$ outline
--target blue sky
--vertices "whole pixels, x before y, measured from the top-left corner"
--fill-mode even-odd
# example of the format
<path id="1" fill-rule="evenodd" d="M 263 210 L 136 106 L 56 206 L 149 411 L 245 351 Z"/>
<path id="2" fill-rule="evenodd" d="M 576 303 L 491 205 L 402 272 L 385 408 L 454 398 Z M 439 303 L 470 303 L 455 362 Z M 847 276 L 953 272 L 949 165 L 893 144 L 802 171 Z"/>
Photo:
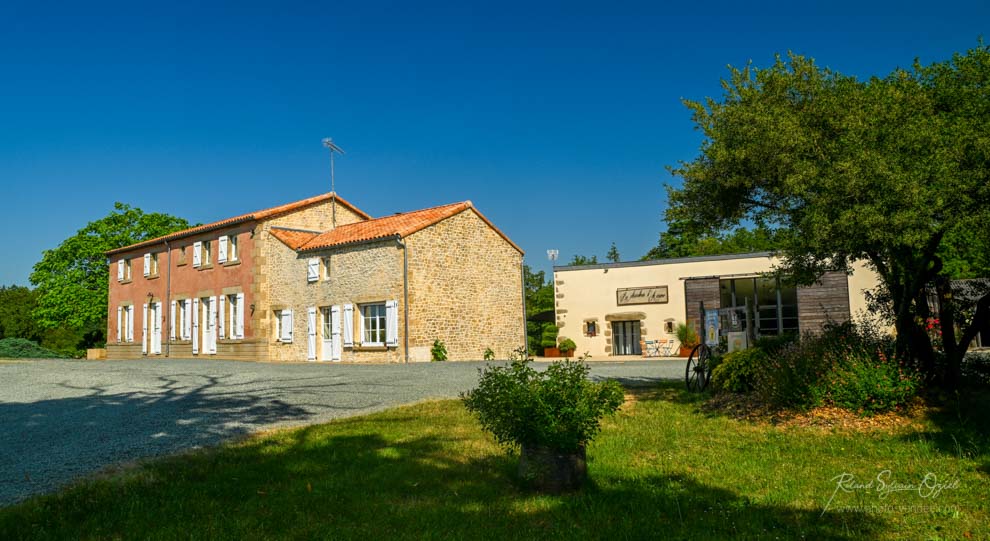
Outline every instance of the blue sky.
<path id="1" fill-rule="evenodd" d="M 660 2 L 393 3 L 353 2 L 189 4 L 180 2 L 54 3 L 6 1 L 0 5 L 0 223 L 3 227 L 0 284 L 24 284 L 40 253 L 111 210 L 115 200 L 203 223 L 329 191 L 329 170 L 321 139 L 331 135 L 348 153 L 336 163 L 338 193 L 374 216 L 469 199 L 527 251 L 528 263 L 547 270 L 545 250 L 556 247 L 565 261 L 577 253 L 602 257 L 614 240 L 624 259 L 637 259 L 657 242 L 665 200 L 663 185 L 673 181 L 663 167 L 697 156 L 700 139 L 679 99 L 718 96 L 727 65 L 769 65 L 775 53 L 794 50 L 843 73 L 867 76 L 909 65 L 916 56 L 929 63 L 974 46 L 990 27 L 990 2 L 874 2 L 688 3 L 674 9 Z"/>

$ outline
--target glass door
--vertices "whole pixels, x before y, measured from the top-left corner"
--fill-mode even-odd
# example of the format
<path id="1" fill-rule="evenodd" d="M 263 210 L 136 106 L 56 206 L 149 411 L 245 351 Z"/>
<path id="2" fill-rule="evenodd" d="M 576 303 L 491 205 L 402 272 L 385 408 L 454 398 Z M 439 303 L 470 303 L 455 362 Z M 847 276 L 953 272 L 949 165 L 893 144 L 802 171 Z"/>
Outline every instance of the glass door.
<path id="1" fill-rule="evenodd" d="M 612 323 L 613 355 L 642 355 L 640 344 L 640 321 L 616 321 Z"/>

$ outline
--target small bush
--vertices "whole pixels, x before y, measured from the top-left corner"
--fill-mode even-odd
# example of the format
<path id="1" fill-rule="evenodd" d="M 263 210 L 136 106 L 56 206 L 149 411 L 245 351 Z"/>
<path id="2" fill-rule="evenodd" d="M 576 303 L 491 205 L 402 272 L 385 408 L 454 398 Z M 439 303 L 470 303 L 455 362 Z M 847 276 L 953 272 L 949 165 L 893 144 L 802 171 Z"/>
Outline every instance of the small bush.
<path id="1" fill-rule="evenodd" d="M 560 343 L 558 347 L 560 351 L 565 353 L 576 350 L 576 345 L 574 341 L 568 338 L 565 338 L 560 341 Z"/>
<path id="2" fill-rule="evenodd" d="M 774 406 L 806 409 L 822 405 L 832 405 L 868 414 L 892 410 L 904 404 L 917 393 L 920 379 L 917 374 L 893 358 L 893 339 L 869 325 L 859 325 L 848 323 L 827 325 L 822 334 L 817 336 L 807 335 L 800 341 L 784 346 L 774 355 L 769 355 L 767 368 L 757 373 L 755 391 L 762 400 Z"/>
<path id="3" fill-rule="evenodd" d="M 477 416 L 483 428 L 492 433 L 498 442 L 505 445 L 543 446 L 562 452 L 574 452 L 593 439 L 600 430 L 600 420 L 605 415 L 614 413 L 625 399 L 622 388 L 616 381 L 594 382 L 587 379 L 590 368 L 585 363 L 569 361 L 551 363 L 545 371 L 537 372 L 528 361 L 514 361 L 508 366 L 489 366 L 482 370 L 478 388 L 461 395 L 466 408 Z"/>
<path id="4" fill-rule="evenodd" d="M 62 358 L 63 355 L 40 346 L 36 342 L 21 338 L 5 338 L 0 340 L 0 358 L 16 359 L 19 358 Z"/>
<path id="5" fill-rule="evenodd" d="M 758 348 L 768 355 L 774 355 L 778 353 L 786 347 L 797 341 L 799 337 L 796 333 L 787 333 L 778 335 L 763 336 L 755 340 L 754 347 Z"/>
<path id="6" fill-rule="evenodd" d="M 990 387 L 990 353 L 986 352 L 972 352 L 966 354 L 961 365 L 962 380 L 965 384 L 976 387 Z"/>
<path id="7" fill-rule="evenodd" d="M 553 324 L 548 324 L 543 330 L 540 346 L 544 348 L 551 348 L 556 347 L 559 329 Z"/>
<path id="8" fill-rule="evenodd" d="M 444 342 L 439 339 L 436 339 L 431 349 L 431 361 L 435 362 L 448 361 L 448 355 L 446 347 Z"/>
<path id="9" fill-rule="evenodd" d="M 712 371 L 711 382 L 715 389 L 739 393 L 746 393 L 753 390 L 758 372 L 766 367 L 768 360 L 767 354 L 757 347 L 729 353 L 723 356 Z"/>
<path id="10" fill-rule="evenodd" d="M 488 361 L 493 361 L 495 358 L 495 352 L 489 347 L 488 346 L 483 353 L 483 360 Z"/>

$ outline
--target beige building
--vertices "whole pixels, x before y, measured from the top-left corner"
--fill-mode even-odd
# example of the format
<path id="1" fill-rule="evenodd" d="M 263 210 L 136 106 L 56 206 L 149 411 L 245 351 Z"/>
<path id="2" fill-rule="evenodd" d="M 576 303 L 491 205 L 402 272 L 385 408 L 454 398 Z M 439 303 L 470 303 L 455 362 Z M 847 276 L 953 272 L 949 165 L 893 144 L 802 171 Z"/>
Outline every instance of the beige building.
<path id="1" fill-rule="evenodd" d="M 481 359 L 489 347 L 501 359 L 525 342 L 521 250 L 467 201 L 374 219 L 337 195 L 330 193 L 184 230 L 108 252 L 110 279 L 107 352 L 109 358 L 172 357 L 210 357 L 245 360 L 387 362 L 428 361 L 434 340 L 444 341 L 450 360 Z"/>
<path id="2" fill-rule="evenodd" d="M 679 346 L 674 333 L 677 324 L 686 321 L 700 331 L 701 303 L 708 309 L 743 307 L 748 303 L 751 308 L 750 322 L 756 335 L 773 335 L 790 332 L 816 332 L 827 321 L 845 321 L 866 311 L 865 291 L 877 286 L 877 275 L 865 267 L 857 267 L 852 274 L 826 273 L 816 285 L 805 287 L 791 286 L 766 274 L 773 270 L 776 260 L 770 253 L 760 253 L 682 258 L 662 260 L 554 267 L 555 313 L 560 337 L 573 339 L 579 353 L 589 352 L 593 356 L 642 355 L 642 341 L 660 341 L 665 351 L 676 353 Z"/>

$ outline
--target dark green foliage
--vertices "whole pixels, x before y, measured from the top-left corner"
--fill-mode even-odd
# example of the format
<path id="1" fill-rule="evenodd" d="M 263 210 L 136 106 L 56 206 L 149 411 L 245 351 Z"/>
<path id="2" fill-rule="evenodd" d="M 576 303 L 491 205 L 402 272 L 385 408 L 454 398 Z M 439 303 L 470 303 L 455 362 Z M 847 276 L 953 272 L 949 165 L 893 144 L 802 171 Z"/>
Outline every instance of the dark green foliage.
<path id="1" fill-rule="evenodd" d="M 620 255 L 616 245 L 613 241 L 609 250 L 606 255 L 606 259 L 610 262 L 620 262 Z"/>
<path id="2" fill-rule="evenodd" d="M 751 348 L 744 350 L 731 352 L 721 357 L 712 370 L 711 383 L 715 389 L 739 393 L 746 393 L 753 390 L 758 372 L 767 368 L 768 356 L 764 351 L 758 348 Z"/>
<path id="3" fill-rule="evenodd" d="M 558 328 L 552 324 L 547 324 L 544 328 L 541 338 L 540 345 L 538 352 L 542 353 L 542 348 L 552 348 L 557 346 Z"/>
<path id="4" fill-rule="evenodd" d="M 590 257 L 575 254 L 568 265 L 572 266 L 589 265 L 598 264 L 597 256 L 594 255 Z"/>
<path id="5" fill-rule="evenodd" d="M 783 258 L 780 270 L 802 284 L 812 283 L 826 270 L 847 270 L 863 262 L 880 276 L 879 298 L 884 299 L 896 330 L 898 357 L 920 370 L 931 384 L 957 386 L 961 361 L 977 330 L 990 319 L 990 288 L 982 292 L 971 313 L 966 314 L 948 285 L 949 278 L 977 275 L 990 268 L 990 204 L 990 147 L 985 136 L 990 130 L 990 47 L 983 44 L 940 63 L 899 68 L 886 76 L 860 79 L 820 67 L 810 58 L 791 54 L 767 68 L 732 69 L 719 98 L 685 102 L 704 137 L 699 157 L 671 169 L 684 183 L 668 190 L 667 222 L 682 224 L 694 234 L 715 234 L 749 222 L 776 227 L 775 246 Z M 940 350 L 923 327 L 929 317 L 928 292 L 933 283 L 938 290 L 944 334 Z"/>
<path id="6" fill-rule="evenodd" d="M 681 346 L 687 348 L 692 348 L 699 344 L 699 338 L 693 326 L 687 324 L 687 323 L 682 322 L 677 324 L 675 332 L 677 339 Z"/>
<path id="7" fill-rule="evenodd" d="M 63 356 L 56 352 L 43 348 L 33 341 L 21 338 L 5 338 L 0 340 L 0 358 L 12 359 L 25 358 L 59 358 Z"/>
<path id="8" fill-rule="evenodd" d="M 448 353 L 444 342 L 437 338 L 431 348 L 431 362 L 440 362 L 448 360 Z"/>
<path id="9" fill-rule="evenodd" d="M 477 416 L 483 428 L 492 433 L 498 442 L 505 445 L 523 445 L 544 446 L 563 452 L 574 452 L 594 438 L 600 430 L 600 420 L 605 415 L 614 413 L 624 401 L 623 388 L 616 381 L 592 382 L 587 379 L 590 368 L 584 363 L 567 361 L 551 363 L 544 372 L 537 372 L 528 361 L 514 361 L 508 366 L 489 366 L 482 371 L 478 387 L 462 396 L 465 406 Z"/>
<path id="10" fill-rule="evenodd" d="M 82 330 L 85 335 L 90 329 L 97 329 L 99 333 L 91 342 L 100 343 L 106 328 L 108 283 L 111 270 L 107 263 L 106 251 L 160 236 L 190 227 L 186 220 L 161 213 L 148 213 L 121 203 L 115 203 L 113 211 L 106 217 L 89 223 L 54 249 L 44 251 L 41 261 L 35 264 L 30 280 L 36 287 L 39 301 L 34 313 L 36 324 L 44 330 L 63 327 Z"/>
<path id="11" fill-rule="evenodd" d="M 990 352 L 971 352 L 965 357 L 962 367 L 963 382 L 968 386 L 990 388 Z"/>
<path id="12" fill-rule="evenodd" d="M 493 348 L 487 347 L 483 353 L 483 360 L 488 361 L 493 361 L 495 358 L 495 354 L 494 350 L 491 349 Z"/>
<path id="13" fill-rule="evenodd" d="M 766 369 L 757 372 L 755 390 L 764 401 L 775 406 L 804 409 L 824 405 L 836 406 L 868 414 L 892 410 L 905 404 L 916 395 L 919 387 L 919 374 L 895 358 L 893 340 L 869 325 L 843 324 L 827 325 L 820 336 L 809 335 L 771 355 Z"/>
<path id="14" fill-rule="evenodd" d="M 568 352 L 576 350 L 576 345 L 574 341 L 569 338 L 564 338 L 559 343 L 558 347 L 561 352 Z"/>
<path id="15" fill-rule="evenodd" d="M 526 299 L 526 308 L 527 318 L 554 309 L 554 302 L 553 298 L 554 290 L 552 285 L 545 275 L 544 270 L 534 273 L 528 265 L 524 265 L 524 280 Z M 550 322 L 527 321 L 527 344 L 530 352 L 542 353 L 543 346 L 542 341 L 546 327 L 554 325 Z"/>
<path id="16" fill-rule="evenodd" d="M 662 232 L 657 246 L 653 247 L 641 260 L 651 260 L 695 256 L 749 253 L 775 250 L 779 242 L 778 237 L 781 233 L 764 225 L 759 225 L 753 229 L 739 227 L 727 233 L 702 232 L 679 220 L 669 220 L 666 231 Z"/>
<path id="17" fill-rule="evenodd" d="M 42 335 L 34 320 L 32 312 L 37 304 L 37 291 L 21 286 L 11 285 L 13 286 L 0 286 L 0 338 L 23 338 L 37 342 Z"/>
<path id="18" fill-rule="evenodd" d="M 763 336 L 755 340 L 754 346 L 760 349 L 769 355 L 775 355 L 781 350 L 797 341 L 799 337 L 796 333 L 786 333 L 779 335 L 773 335 Z"/>

